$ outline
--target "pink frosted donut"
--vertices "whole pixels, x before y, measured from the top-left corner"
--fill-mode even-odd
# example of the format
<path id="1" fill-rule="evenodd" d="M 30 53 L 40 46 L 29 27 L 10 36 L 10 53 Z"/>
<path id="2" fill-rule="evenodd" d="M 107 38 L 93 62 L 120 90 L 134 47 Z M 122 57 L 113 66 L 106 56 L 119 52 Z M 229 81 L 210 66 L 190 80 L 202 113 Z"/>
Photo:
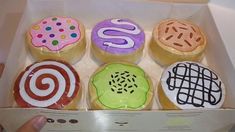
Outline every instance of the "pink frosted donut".
<path id="1" fill-rule="evenodd" d="M 51 17 L 45 18 L 31 26 L 27 33 L 27 44 L 32 55 L 32 56 L 38 60 L 51 59 L 62 60 L 74 63 L 81 58 L 84 53 L 86 45 L 85 40 L 85 32 L 83 24 L 82 24 L 77 20 L 70 17 L 64 17 L 54 16 L 56 17 Z"/>

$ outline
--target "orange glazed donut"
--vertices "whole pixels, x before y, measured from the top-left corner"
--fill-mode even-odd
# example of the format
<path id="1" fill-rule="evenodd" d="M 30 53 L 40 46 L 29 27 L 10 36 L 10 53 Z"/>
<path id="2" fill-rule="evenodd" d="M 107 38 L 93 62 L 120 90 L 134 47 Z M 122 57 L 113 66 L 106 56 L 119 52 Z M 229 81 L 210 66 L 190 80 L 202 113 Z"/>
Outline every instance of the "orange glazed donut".
<path id="1" fill-rule="evenodd" d="M 204 34 L 198 26 L 190 22 L 185 20 L 168 19 L 161 22 L 157 25 L 153 31 L 152 36 L 152 40 L 150 44 L 150 52 L 152 56 L 159 64 L 163 66 L 167 66 L 178 61 L 199 61 L 202 57 L 207 43 L 206 38 Z"/>

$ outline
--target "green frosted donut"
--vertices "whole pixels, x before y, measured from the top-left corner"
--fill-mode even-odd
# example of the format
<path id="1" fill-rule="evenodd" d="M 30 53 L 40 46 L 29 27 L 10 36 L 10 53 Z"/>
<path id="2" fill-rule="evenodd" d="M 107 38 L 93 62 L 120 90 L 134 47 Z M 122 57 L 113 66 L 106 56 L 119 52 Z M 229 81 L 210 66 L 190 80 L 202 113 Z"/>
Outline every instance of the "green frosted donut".
<path id="1" fill-rule="evenodd" d="M 151 102 L 152 94 L 151 83 L 145 73 L 142 69 L 136 66 L 131 64 L 117 63 L 110 63 L 101 68 L 91 77 L 90 81 L 90 85 L 92 85 L 90 90 L 94 90 L 96 95 L 96 101 L 100 103 L 104 107 L 103 109 L 141 109 L 147 106 L 146 102 L 147 103 Z M 89 95 L 92 96 L 94 95 Z"/>

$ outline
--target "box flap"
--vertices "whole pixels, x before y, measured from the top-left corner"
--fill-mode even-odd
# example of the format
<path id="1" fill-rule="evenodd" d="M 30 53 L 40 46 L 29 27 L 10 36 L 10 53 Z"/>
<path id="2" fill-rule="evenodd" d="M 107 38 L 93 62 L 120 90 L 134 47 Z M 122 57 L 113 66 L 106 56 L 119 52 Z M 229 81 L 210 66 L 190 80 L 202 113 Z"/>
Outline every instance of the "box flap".
<path id="1" fill-rule="evenodd" d="M 211 4 L 215 4 L 215 5 L 227 8 L 230 8 L 234 10 L 235 12 L 235 1 L 233 0 L 210 0 L 209 4 L 210 3 Z"/>
<path id="2" fill-rule="evenodd" d="M 157 1 L 168 2 L 181 3 L 207 3 L 210 1 L 208 0 L 148 0 L 151 1 Z"/>
<path id="3" fill-rule="evenodd" d="M 225 0 L 221 1 L 217 0 L 212 0 L 208 5 L 214 20 L 215 20 L 215 22 L 219 31 L 221 37 L 224 43 L 226 49 L 229 55 L 230 59 L 233 64 L 234 67 L 235 65 L 235 52 L 234 54 L 235 44 L 234 46 L 235 38 L 234 36 L 235 32 L 235 28 L 234 24 L 235 20 L 235 1 L 233 0 Z"/>
<path id="4" fill-rule="evenodd" d="M 165 132 L 184 131 L 196 132 L 200 131 L 207 132 L 224 132 L 230 130 L 234 124 L 235 120 L 235 110 L 218 110 L 196 111 L 191 110 L 183 111 L 143 111 L 91 111 L 87 112 L 83 111 L 62 111 L 39 109 L 0 109 L 0 122 L 6 130 L 11 132 L 16 130 L 18 128 L 25 122 L 31 118 L 36 115 L 43 115 L 47 117 L 48 122 L 41 132 L 58 132 L 67 131 L 72 132 L 76 131 L 95 132 L 118 132 L 122 131 L 129 132 Z M 19 117 L 20 115 L 25 115 Z"/>

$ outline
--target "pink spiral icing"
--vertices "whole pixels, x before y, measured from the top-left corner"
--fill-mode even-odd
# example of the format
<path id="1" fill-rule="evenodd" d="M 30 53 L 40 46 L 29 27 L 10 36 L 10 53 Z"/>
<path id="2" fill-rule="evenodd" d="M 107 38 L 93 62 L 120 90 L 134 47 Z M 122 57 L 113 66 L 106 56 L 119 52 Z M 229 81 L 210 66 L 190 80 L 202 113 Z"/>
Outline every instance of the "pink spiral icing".
<path id="1" fill-rule="evenodd" d="M 69 45 L 71 45 L 78 41 L 80 39 L 81 35 L 80 31 L 79 24 L 76 20 L 68 17 L 49 17 L 44 19 L 32 26 L 30 30 L 30 34 L 32 39 L 31 41 L 33 46 L 38 47 L 45 47 L 49 49 L 51 51 L 58 51 Z"/>

